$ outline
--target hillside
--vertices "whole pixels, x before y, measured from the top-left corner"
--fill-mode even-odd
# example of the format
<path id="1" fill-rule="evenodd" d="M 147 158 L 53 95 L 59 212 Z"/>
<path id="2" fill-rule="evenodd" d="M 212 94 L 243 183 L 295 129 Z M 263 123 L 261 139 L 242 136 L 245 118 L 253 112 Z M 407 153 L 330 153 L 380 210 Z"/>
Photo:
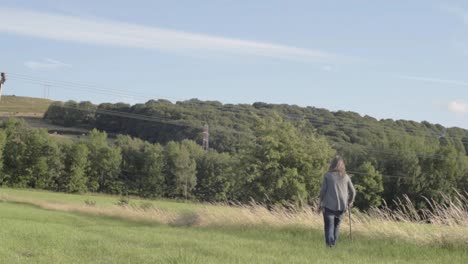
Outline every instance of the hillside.
<path id="1" fill-rule="evenodd" d="M 25 186 L 37 188 L 37 178 L 44 177 L 40 188 L 72 192 L 77 190 L 68 188 L 69 174 L 74 172 L 68 165 L 77 161 L 85 173 L 74 176 L 85 178 L 78 190 L 133 194 L 141 196 L 221 201 L 232 200 L 247 202 L 252 198 L 265 203 L 301 202 L 317 197 L 322 176 L 331 157 L 337 153 L 346 159 L 348 173 L 355 175 L 353 180 L 359 188 L 356 206 L 362 209 L 380 205 L 383 199 L 391 205 L 394 199 L 408 196 L 418 209 L 428 206 L 426 198 L 442 201 L 445 194 L 454 197 L 456 193 L 468 190 L 468 131 L 460 128 L 446 128 L 426 122 L 383 120 L 344 111 L 332 112 L 325 109 L 261 103 L 232 105 L 194 99 L 175 103 L 164 100 L 151 100 L 144 104 L 129 105 L 124 103 L 94 105 L 89 102 L 52 102 L 44 115 L 43 124 L 62 141 L 65 130 L 79 141 L 75 145 L 65 145 L 43 140 L 47 133 L 34 131 L 12 121 L 4 125 L 6 136 L 3 171 L 12 176 L 8 180 L 8 186 Z M 46 165 L 61 172 L 54 178 L 32 175 L 36 168 L 44 169 L 42 148 L 50 148 L 46 159 L 52 161 L 52 152 L 58 160 Z M 205 152 L 201 146 L 204 124 L 209 124 L 209 140 L 211 151 Z M 35 142 L 42 147 L 30 145 L 21 147 L 25 154 L 13 151 L 21 141 L 11 135 L 21 135 L 23 142 Z M 93 128 L 113 134 L 124 134 L 110 142 L 107 134 L 95 131 L 83 139 L 82 134 Z M 14 156 L 25 161 L 20 166 L 13 166 Z M 73 160 L 81 152 L 82 160 Z"/>
<path id="2" fill-rule="evenodd" d="M 357 201 L 358 207 L 363 208 L 380 204 L 382 198 L 389 203 L 406 195 L 420 207 L 426 206 L 425 197 L 441 201 L 443 194 L 454 195 L 456 191 L 468 190 L 468 130 L 457 128 L 446 128 L 437 124 L 401 120 L 377 119 L 352 112 L 342 111 L 332 112 L 325 109 L 263 103 L 245 104 L 224 104 L 214 101 L 202 101 L 194 99 L 175 103 L 165 100 L 151 100 L 143 104 L 129 105 L 124 103 L 95 105 L 89 102 L 53 102 L 43 117 L 53 124 L 62 126 L 95 128 L 110 133 L 129 135 L 158 144 L 166 145 L 172 141 L 181 142 L 186 139 L 192 140 L 201 145 L 204 125 L 209 124 L 209 147 L 220 153 L 228 153 L 230 165 L 221 165 L 228 168 L 240 158 L 243 163 L 241 179 L 242 187 L 225 185 L 238 200 L 249 196 L 261 201 L 298 199 L 294 192 L 307 193 L 304 197 L 314 197 L 323 170 L 331 152 L 345 156 L 349 173 L 356 175 L 355 181 L 366 195 Z M 278 178 L 288 177 L 284 170 L 290 168 L 293 176 L 297 172 L 300 179 L 291 183 L 293 187 L 284 185 L 281 180 L 272 179 L 269 161 L 274 164 Z M 318 182 L 311 182 L 303 177 L 314 174 Z M 313 165 L 316 171 L 309 171 L 308 164 L 313 160 L 317 161 Z M 223 189 L 219 193 L 207 195 L 209 200 L 219 194 L 227 194 Z M 237 188 L 249 191 L 243 197 Z M 256 161 L 266 166 L 258 168 Z M 252 185 L 253 173 L 257 182 Z M 228 169 L 224 177 L 230 179 Z M 171 181 L 169 172 L 167 181 Z M 264 157 L 270 151 L 270 156 Z"/>
<path id="3" fill-rule="evenodd" d="M 6 115 L 11 114 L 9 115 L 28 116 L 41 116 L 45 113 L 49 106 L 53 101 L 48 99 L 35 98 L 31 97 L 11 96 L 7 95 L 1 97 L 0 106 L 0 115 Z"/>
<path id="4" fill-rule="evenodd" d="M 255 118 L 267 118 L 275 112 L 280 113 L 283 118 L 292 122 L 305 121 L 315 128 L 319 134 L 325 135 L 331 141 L 339 145 L 348 144 L 367 145 L 382 141 L 387 135 L 396 134 L 437 139 L 444 135 L 446 139 L 452 140 L 460 148 L 464 147 L 468 148 L 468 130 L 457 128 L 446 128 L 440 125 L 427 122 L 420 122 L 386 119 L 378 120 L 369 116 L 361 116 L 356 113 L 348 111 L 339 111 L 335 112 L 313 107 L 304 107 L 282 104 L 271 104 L 259 102 L 251 105 L 243 104 L 234 105 L 211 101 L 202 101 L 195 99 L 173 103 L 166 100 L 149 101 L 144 104 L 129 105 L 123 103 L 94 105 L 88 102 L 77 103 L 72 101 L 65 103 L 57 102 L 47 99 L 16 96 L 2 96 L 0 103 L 0 117 L 7 117 L 11 116 L 24 117 L 32 127 L 49 128 L 52 132 L 59 131 L 75 131 L 82 133 L 89 129 L 75 129 L 75 127 L 88 128 L 97 128 L 108 132 L 133 135 L 149 141 L 163 143 L 172 140 L 179 140 L 187 138 L 201 140 L 200 133 L 205 123 L 209 124 L 212 135 L 210 139 L 213 147 L 221 151 L 230 150 L 234 134 L 243 134 L 247 136 L 252 133 L 252 126 L 256 124 Z M 39 120 L 45 113 L 49 114 L 45 119 L 50 122 Z M 57 109 L 61 112 L 54 116 L 53 109 Z M 73 111 L 77 109 L 86 109 L 86 111 Z M 64 108 L 53 108 L 60 105 Z M 152 133 L 148 129 L 157 131 Z M 81 117 L 77 112 L 82 113 Z"/>
<path id="5" fill-rule="evenodd" d="M 46 113 L 45 118 L 54 124 L 66 126 L 85 126 L 94 127 L 108 132 L 132 135 L 152 142 L 165 143 L 172 140 L 193 139 L 201 142 L 201 132 L 206 123 L 210 128 L 210 143 L 212 147 L 220 151 L 233 151 L 240 141 L 251 138 L 253 130 L 260 120 L 267 120 L 279 114 L 284 120 L 295 123 L 306 123 L 318 133 L 325 136 L 339 149 L 348 148 L 350 144 L 355 146 L 376 146 L 387 145 L 388 141 L 395 137 L 410 137 L 433 141 L 449 141 L 460 151 L 467 152 L 468 146 L 468 130 L 457 128 L 446 128 L 440 125 L 427 122 L 420 122 L 386 119 L 378 120 L 369 116 L 362 116 L 356 113 L 347 111 L 340 111 L 334 112 L 321 108 L 261 103 L 247 104 L 224 104 L 214 101 L 202 101 L 194 99 L 173 103 L 166 100 L 151 100 L 143 104 L 130 105 L 122 103 L 113 104 L 105 103 L 98 105 L 94 105 L 89 102 L 54 102 Z"/>
<path id="6" fill-rule="evenodd" d="M 87 133 L 88 129 L 69 127 L 65 127 L 52 124 L 43 118 L 44 113 L 46 112 L 53 100 L 38 98 L 6 95 L 1 97 L 0 106 L 0 120 L 4 120 L 10 117 L 20 118 L 25 120 L 28 124 L 30 126 L 34 128 L 44 128 L 48 130 L 51 136 L 60 140 L 76 140 L 78 136 Z"/>

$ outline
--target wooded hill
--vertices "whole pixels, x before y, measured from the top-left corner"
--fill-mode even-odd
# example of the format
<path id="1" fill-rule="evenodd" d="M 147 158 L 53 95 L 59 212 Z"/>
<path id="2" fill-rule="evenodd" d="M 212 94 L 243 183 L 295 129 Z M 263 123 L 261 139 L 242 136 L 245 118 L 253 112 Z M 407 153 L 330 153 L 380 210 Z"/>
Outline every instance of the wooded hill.
<path id="1" fill-rule="evenodd" d="M 151 100 L 144 104 L 129 105 L 123 103 L 94 105 L 89 102 L 53 102 L 44 116 L 54 124 L 66 126 L 81 126 L 95 128 L 108 132 L 132 135 L 151 142 L 165 143 L 172 140 L 177 141 L 185 139 L 192 139 L 201 142 L 201 132 L 205 123 L 210 126 L 210 140 L 211 146 L 219 151 L 235 151 L 237 145 L 243 140 L 250 139 L 253 134 L 253 130 L 259 119 L 266 119 L 273 116 L 277 113 L 285 120 L 294 123 L 303 122 L 309 124 L 318 134 L 326 136 L 337 148 L 347 147 L 351 144 L 358 146 L 386 146 L 391 138 L 409 136 L 453 145 L 460 152 L 468 150 L 468 130 L 457 128 L 448 128 L 427 122 L 420 123 L 412 121 L 386 119 L 378 120 L 369 116 L 362 116 L 353 112 L 341 111 L 333 112 L 323 109 L 312 107 L 301 107 L 293 105 L 284 105 L 261 103 L 231 105 L 213 101 L 191 100 L 173 103 L 166 100 Z"/>
<path id="2" fill-rule="evenodd" d="M 468 131 L 458 128 L 449 129 L 426 122 L 380 120 L 346 111 L 331 112 L 324 109 L 261 103 L 232 105 L 194 99 L 175 103 L 164 100 L 154 100 L 131 106 L 123 103 L 94 105 L 89 102 L 53 102 L 43 117 L 54 124 L 100 130 L 122 135 L 113 143 L 107 142 L 105 134 L 95 131 L 80 142 L 59 143 L 43 139 L 44 133 L 35 132 L 14 120 L 5 122 L 1 131 L 3 135 L 3 185 L 42 188 L 70 192 L 91 191 L 134 194 L 149 197 L 185 198 L 209 201 L 250 201 L 250 199 L 271 204 L 288 202 L 301 203 L 316 199 L 322 178 L 330 160 L 337 153 L 344 156 L 359 194 L 356 203 L 361 209 L 379 205 L 384 198 L 388 203 L 407 194 L 418 207 L 428 206 L 425 199 L 442 200 L 442 196 L 468 190 Z M 205 151 L 200 147 L 203 127 L 206 123 L 210 128 L 210 151 Z M 52 167 L 58 172 L 52 177 L 47 176 Z M 41 168 L 42 174 L 37 174 L 37 168 Z M 152 143 L 131 138 L 136 137 Z M 32 147 L 37 143 L 43 147 Z"/>

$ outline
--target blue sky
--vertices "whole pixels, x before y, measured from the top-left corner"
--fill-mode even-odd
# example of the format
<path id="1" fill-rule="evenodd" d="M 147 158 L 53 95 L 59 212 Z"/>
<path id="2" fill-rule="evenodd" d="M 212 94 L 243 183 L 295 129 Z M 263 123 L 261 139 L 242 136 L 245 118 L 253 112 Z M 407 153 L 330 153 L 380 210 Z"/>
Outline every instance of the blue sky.
<path id="1" fill-rule="evenodd" d="M 50 98 L 58 100 L 89 100 L 96 103 L 124 101 L 130 103 L 143 102 L 151 98 L 164 98 L 173 101 L 195 98 L 220 101 L 224 103 L 252 103 L 257 101 L 321 107 L 333 110 L 347 110 L 380 118 L 407 119 L 468 128 L 468 4 L 463 1 L 268 1 L 201 0 L 197 1 L 135 1 L 0 0 L 0 39 L 1 43 L 0 70 L 7 73 L 8 79 L 3 93 L 28 96 L 43 97 L 44 83 L 50 86 Z"/>

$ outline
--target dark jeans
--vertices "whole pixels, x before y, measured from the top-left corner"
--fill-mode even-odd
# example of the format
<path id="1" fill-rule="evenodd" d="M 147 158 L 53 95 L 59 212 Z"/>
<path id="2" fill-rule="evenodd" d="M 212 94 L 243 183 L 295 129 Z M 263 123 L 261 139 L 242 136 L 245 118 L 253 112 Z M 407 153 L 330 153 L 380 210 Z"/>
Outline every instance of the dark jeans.
<path id="1" fill-rule="evenodd" d="M 325 208 L 324 208 L 323 212 L 324 222 L 325 235 L 325 239 L 327 246 L 335 246 L 337 242 L 339 234 L 339 226 L 341 222 L 342 218 L 344 214 L 344 211 L 336 211 Z"/>

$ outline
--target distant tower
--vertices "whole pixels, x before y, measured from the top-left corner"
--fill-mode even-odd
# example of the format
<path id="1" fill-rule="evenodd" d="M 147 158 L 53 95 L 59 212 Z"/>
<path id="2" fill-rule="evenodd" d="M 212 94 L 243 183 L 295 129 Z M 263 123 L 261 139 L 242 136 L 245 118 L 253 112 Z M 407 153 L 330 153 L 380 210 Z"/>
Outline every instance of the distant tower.
<path id="1" fill-rule="evenodd" d="M 1 99 L 3 86 L 6 80 L 6 76 L 4 72 L 3 71 L 0 75 L 0 101 Z"/>
<path id="2" fill-rule="evenodd" d="M 204 150 L 208 150 L 209 146 L 209 127 L 206 123 L 203 130 L 203 138 L 202 147 Z"/>
<path id="3" fill-rule="evenodd" d="M 51 85 L 47 83 L 45 83 L 43 84 L 44 92 L 44 99 L 49 99 L 50 93 L 50 87 Z"/>

